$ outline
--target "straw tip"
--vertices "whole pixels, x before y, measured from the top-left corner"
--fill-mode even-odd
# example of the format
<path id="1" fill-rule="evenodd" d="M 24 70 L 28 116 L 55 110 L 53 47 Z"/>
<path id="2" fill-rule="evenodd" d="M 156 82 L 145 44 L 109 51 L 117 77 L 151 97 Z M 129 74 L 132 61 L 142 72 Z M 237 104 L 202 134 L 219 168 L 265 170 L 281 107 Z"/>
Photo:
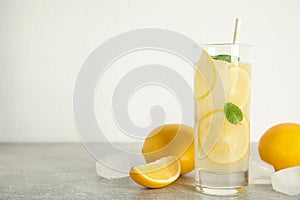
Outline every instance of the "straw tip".
<path id="1" fill-rule="evenodd" d="M 233 44 L 234 44 L 238 43 L 239 39 L 239 35 L 241 23 L 241 19 L 237 18 L 236 19 L 235 28 L 234 33 Z"/>
<path id="2" fill-rule="evenodd" d="M 238 28 L 240 25 L 242 20 L 240 18 L 236 18 L 236 27 Z"/>

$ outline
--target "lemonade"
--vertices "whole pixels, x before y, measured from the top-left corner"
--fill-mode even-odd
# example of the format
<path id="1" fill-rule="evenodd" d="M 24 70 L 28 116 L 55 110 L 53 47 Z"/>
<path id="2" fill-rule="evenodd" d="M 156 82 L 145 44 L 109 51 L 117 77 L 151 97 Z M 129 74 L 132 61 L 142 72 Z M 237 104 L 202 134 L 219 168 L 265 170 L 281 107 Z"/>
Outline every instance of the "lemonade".
<path id="1" fill-rule="evenodd" d="M 194 80 L 195 100 L 195 171 L 196 189 L 204 193 L 220 195 L 228 195 L 241 193 L 247 190 L 248 178 L 249 145 L 250 137 L 250 105 L 251 83 L 251 67 L 249 55 L 250 48 L 246 45 L 226 44 L 220 45 L 204 45 L 199 61 L 196 66 Z"/>

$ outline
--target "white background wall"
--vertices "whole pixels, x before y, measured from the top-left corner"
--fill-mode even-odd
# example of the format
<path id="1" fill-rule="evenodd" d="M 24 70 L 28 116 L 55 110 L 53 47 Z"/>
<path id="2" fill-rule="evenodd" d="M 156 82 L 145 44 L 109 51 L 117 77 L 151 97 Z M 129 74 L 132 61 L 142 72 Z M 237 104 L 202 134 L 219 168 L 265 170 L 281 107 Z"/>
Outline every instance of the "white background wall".
<path id="1" fill-rule="evenodd" d="M 150 1 L 146 0 L 79 1 L 55 0 L 36 1 L 28 0 L 21 1 L 7 0 L 0 0 L 0 142 L 71 142 L 78 141 L 72 110 L 72 98 L 75 80 L 81 65 L 91 51 L 104 41 L 117 34 L 129 30 L 146 27 L 152 27 L 170 29 L 181 33 L 200 43 L 221 42 L 231 41 L 235 16 L 243 19 L 241 38 L 241 43 L 248 43 L 254 45 L 255 59 L 253 67 L 252 141 L 257 141 L 267 128 L 277 123 L 289 121 L 300 122 L 300 95 L 299 91 L 300 81 L 299 77 L 300 71 L 299 61 L 300 49 L 300 1 L 294 0 L 281 1 L 277 0 L 194 0 L 182 1 L 166 0 L 162 1 L 154 0 Z"/>

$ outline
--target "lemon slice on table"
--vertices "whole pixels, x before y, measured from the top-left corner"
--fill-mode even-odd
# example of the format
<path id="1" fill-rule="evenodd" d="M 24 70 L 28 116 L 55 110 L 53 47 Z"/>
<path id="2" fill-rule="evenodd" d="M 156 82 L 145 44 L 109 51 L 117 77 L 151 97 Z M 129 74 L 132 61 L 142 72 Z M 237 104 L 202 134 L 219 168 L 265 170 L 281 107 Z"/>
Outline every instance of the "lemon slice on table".
<path id="1" fill-rule="evenodd" d="M 240 64 L 242 63 L 238 64 L 228 66 L 229 73 L 230 87 L 229 85 L 230 90 L 228 95 L 229 101 L 234 103 L 244 110 L 247 106 L 249 102 L 251 93 L 251 74 L 246 64 Z"/>
<path id="2" fill-rule="evenodd" d="M 246 156 L 249 149 L 249 138 L 250 128 L 248 119 L 244 115 L 242 121 L 238 124 L 232 124 L 228 122 L 225 116 L 223 109 L 219 109 L 211 112 L 202 117 L 200 121 L 198 129 L 199 139 L 198 143 L 204 156 L 208 158 L 211 161 L 218 164 L 230 164 L 235 163 L 239 161 Z"/>
<path id="3" fill-rule="evenodd" d="M 150 188 L 160 188 L 168 185 L 174 182 L 180 175 L 181 167 L 180 169 L 180 164 L 176 157 L 174 156 L 170 156 L 168 157 L 164 157 L 154 162 L 149 163 L 145 165 L 135 166 L 137 167 L 132 167 L 130 173 L 130 177 L 137 183 L 143 186 Z"/>
<path id="4" fill-rule="evenodd" d="M 196 65 L 194 82 L 195 94 L 196 98 L 198 98 L 202 99 L 208 96 L 214 88 L 216 84 L 216 71 L 213 59 L 212 58 L 205 50 L 202 50 L 202 51 L 199 62 Z"/>

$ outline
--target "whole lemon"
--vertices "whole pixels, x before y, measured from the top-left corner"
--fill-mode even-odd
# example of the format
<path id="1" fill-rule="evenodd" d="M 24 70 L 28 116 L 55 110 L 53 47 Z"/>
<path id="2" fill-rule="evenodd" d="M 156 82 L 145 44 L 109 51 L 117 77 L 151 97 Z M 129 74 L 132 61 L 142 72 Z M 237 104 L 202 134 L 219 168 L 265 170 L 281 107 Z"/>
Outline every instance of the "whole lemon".
<path id="1" fill-rule="evenodd" d="M 181 173 L 179 174 L 184 174 L 189 172 L 194 169 L 194 129 L 189 126 L 181 124 L 166 124 L 156 128 L 149 133 L 145 140 L 142 148 L 142 152 L 144 157 L 147 162 L 152 162 L 160 158 L 167 156 L 176 156 L 179 160 L 181 168 Z"/>
<path id="2" fill-rule="evenodd" d="M 259 146 L 258 147 L 260 156 L 262 160 L 273 165 L 276 171 L 282 169 L 300 165 L 300 124 L 290 123 L 283 123 L 272 127 L 264 133 L 259 142 Z"/>

